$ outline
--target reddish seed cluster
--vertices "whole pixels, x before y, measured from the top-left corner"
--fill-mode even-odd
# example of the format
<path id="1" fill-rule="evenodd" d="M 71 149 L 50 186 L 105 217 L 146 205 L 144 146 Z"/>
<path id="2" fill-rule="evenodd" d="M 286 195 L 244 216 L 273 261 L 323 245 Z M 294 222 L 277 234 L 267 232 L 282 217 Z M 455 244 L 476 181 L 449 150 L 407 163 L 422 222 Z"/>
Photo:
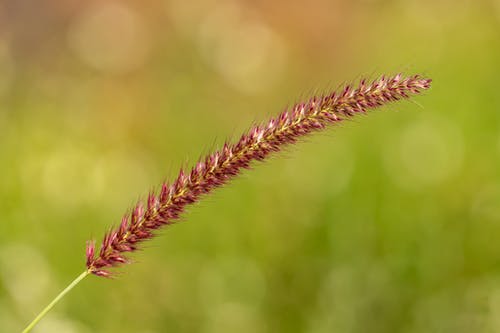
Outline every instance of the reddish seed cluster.
<path id="1" fill-rule="evenodd" d="M 348 119 L 358 113 L 362 113 L 369 109 L 378 107 L 387 103 L 410 97 L 430 87 L 431 80 L 423 78 L 417 75 L 405 78 L 399 74 L 391 77 L 382 77 L 371 82 L 362 79 L 357 87 L 347 86 L 339 92 L 312 98 L 304 103 L 299 103 L 262 125 L 256 126 L 246 133 L 234 144 L 224 144 L 223 148 L 207 156 L 204 160 L 200 160 L 189 173 L 181 170 L 176 180 L 170 184 L 163 184 L 158 194 L 150 193 L 145 208 L 143 203 L 138 203 L 132 211 L 123 218 L 119 227 L 105 234 L 99 253 L 95 253 L 95 243 L 91 241 L 87 243 L 86 254 L 88 271 L 96 275 L 107 277 L 111 275 L 108 268 L 128 262 L 124 253 L 136 250 L 141 242 L 154 236 L 154 231 L 164 226 L 175 223 L 188 205 L 197 202 L 202 195 L 210 193 L 214 189 L 223 185 L 240 173 L 244 169 L 248 169 L 253 161 L 265 159 L 270 153 L 279 151 L 286 145 L 292 144 L 305 135 L 324 128 L 328 125 Z"/>

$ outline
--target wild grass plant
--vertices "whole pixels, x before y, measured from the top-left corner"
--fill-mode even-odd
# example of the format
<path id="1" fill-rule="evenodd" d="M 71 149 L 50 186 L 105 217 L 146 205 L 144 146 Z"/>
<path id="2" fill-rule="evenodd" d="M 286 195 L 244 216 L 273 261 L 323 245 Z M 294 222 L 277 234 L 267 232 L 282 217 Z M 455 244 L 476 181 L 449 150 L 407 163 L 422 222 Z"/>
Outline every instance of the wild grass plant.
<path id="1" fill-rule="evenodd" d="M 115 275 L 114 268 L 130 262 L 128 254 L 139 249 L 142 242 L 155 237 L 160 229 L 177 222 L 188 206 L 197 202 L 217 188 L 226 184 L 246 169 L 250 169 L 256 161 L 264 161 L 272 154 L 280 151 L 285 147 L 297 143 L 301 138 L 389 103 L 408 98 L 430 88 L 431 80 L 417 75 L 405 77 L 401 73 L 393 76 L 383 76 L 372 81 L 364 79 L 356 85 L 348 85 L 338 91 L 319 96 L 315 96 L 288 109 L 264 123 L 254 126 L 234 143 L 226 142 L 222 148 L 199 160 L 191 170 L 181 169 L 176 179 L 169 183 L 163 183 L 157 191 L 152 191 L 148 196 L 146 202 L 139 202 L 122 219 L 120 224 L 106 232 L 99 248 L 92 239 L 86 243 L 86 269 L 45 307 L 41 312 L 26 328 L 23 333 L 29 332 L 60 299 L 89 274 L 109 278 Z"/>

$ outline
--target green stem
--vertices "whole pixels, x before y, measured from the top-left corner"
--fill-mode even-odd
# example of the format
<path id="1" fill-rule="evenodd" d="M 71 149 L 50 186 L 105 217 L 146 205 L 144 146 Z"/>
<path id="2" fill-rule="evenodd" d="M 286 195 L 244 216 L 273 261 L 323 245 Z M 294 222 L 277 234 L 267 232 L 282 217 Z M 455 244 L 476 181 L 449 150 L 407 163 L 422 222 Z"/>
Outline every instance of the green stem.
<path id="1" fill-rule="evenodd" d="M 22 333 L 26 333 L 30 331 L 49 311 L 57 302 L 61 299 L 82 280 L 88 275 L 91 273 L 88 271 L 86 271 L 81 274 L 63 290 L 39 313 L 36 317 L 22 332 Z"/>

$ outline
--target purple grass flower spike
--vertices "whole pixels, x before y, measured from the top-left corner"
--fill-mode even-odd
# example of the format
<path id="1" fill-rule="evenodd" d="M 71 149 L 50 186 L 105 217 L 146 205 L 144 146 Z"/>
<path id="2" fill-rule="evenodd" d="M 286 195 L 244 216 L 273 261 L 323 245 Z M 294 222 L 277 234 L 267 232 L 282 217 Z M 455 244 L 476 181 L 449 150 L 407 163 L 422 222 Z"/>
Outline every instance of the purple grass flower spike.
<path id="1" fill-rule="evenodd" d="M 323 129 L 329 125 L 349 119 L 356 115 L 392 102 L 407 98 L 429 88 L 431 80 L 417 75 L 406 77 L 399 74 L 391 77 L 384 76 L 371 82 L 362 79 L 357 87 L 348 85 L 338 92 L 312 98 L 305 102 L 299 103 L 263 124 L 253 127 L 235 143 L 225 143 L 221 149 L 200 160 L 190 171 L 181 170 L 177 178 L 171 183 L 164 183 L 158 193 L 150 193 L 145 203 L 138 203 L 129 214 L 122 218 L 120 225 L 105 234 L 99 251 L 97 253 L 94 240 L 87 242 L 86 253 L 86 265 L 89 272 L 98 276 L 109 277 L 113 275 L 108 268 L 128 263 L 126 253 L 136 251 L 142 242 L 155 236 L 156 230 L 175 223 L 188 205 L 198 202 L 201 197 L 226 184 L 245 169 L 249 169 L 253 161 L 262 161 L 272 153 L 282 150 L 285 146 L 296 143 L 301 137 Z"/>

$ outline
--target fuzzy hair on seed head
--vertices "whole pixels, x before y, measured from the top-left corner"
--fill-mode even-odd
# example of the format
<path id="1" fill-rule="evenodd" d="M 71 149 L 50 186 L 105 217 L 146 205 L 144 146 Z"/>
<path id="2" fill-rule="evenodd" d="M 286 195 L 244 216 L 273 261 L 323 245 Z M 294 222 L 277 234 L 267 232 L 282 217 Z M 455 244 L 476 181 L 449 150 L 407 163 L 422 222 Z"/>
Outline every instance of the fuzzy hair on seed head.
<path id="1" fill-rule="evenodd" d="M 129 262 L 126 253 L 138 250 L 142 242 L 155 236 L 155 232 L 163 227 L 176 223 L 187 206 L 197 202 L 203 196 L 224 185 L 241 173 L 245 169 L 249 169 L 254 161 L 262 161 L 272 154 L 297 141 L 308 134 L 322 130 L 329 126 L 352 118 L 356 115 L 392 102 L 408 98 L 430 88 L 431 80 L 417 75 L 405 77 L 401 73 L 393 76 L 383 76 L 372 81 L 362 79 L 356 86 L 347 85 L 338 91 L 323 95 L 312 97 L 306 101 L 298 103 L 264 123 L 254 126 L 234 143 L 225 143 L 222 148 L 200 159 L 191 170 L 181 169 L 177 178 L 170 183 L 163 183 L 157 193 L 150 193 L 146 201 L 137 203 L 129 214 L 125 215 L 118 226 L 105 234 L 98 252 L 94 241 L 88 241 L 86 248 L 86 264 L 88 272 L 98 276 L 109 277 L 113 274 L 109 269 Z"/>

